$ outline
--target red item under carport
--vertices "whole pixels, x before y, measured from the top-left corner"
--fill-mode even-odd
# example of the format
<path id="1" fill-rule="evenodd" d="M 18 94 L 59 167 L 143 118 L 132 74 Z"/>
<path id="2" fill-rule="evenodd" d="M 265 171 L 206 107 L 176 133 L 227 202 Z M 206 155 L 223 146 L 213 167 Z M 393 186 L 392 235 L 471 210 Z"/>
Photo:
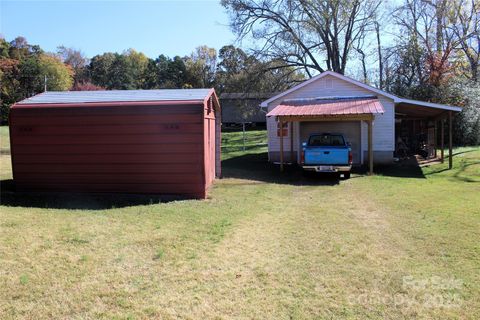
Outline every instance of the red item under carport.
<path id="1" fill-rule="evenodd" d="M 197 198 L 205 198 L 208 190 L 215 178 L 221 175 L 220 162 L 220 105 L 213 89 L 173 90 L 130 90 L 79 92 L 47 92 L 15 104 L 10 111 L 10 129 L 13 176 L 17 191 L 55 191 L 158 194 L 165 195 L 178 195 Z"/>

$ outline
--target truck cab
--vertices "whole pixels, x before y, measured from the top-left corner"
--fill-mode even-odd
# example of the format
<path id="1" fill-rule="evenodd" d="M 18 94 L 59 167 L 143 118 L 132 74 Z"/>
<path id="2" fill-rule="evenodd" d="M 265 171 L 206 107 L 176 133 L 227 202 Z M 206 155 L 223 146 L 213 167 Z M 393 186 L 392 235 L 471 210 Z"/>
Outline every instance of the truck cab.
<path id="1" fill-rule="evenodd" d="M 350 174 L 353 160 L 351 147 L 342 134 L 338 133 L 321 133 L 319 134 L 311 134 L 308 139 L 308 141 L 302 143 L 301 165 L 304 171 L 325 172 L 338 172 L 344 175 L 346 179 L 350 178 Z"/>

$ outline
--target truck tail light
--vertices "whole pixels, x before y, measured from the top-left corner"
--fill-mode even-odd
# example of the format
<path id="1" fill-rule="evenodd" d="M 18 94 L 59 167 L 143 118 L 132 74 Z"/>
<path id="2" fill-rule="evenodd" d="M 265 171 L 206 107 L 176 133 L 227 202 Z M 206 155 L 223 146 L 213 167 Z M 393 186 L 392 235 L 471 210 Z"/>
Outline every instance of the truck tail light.
<path id="1" fill-rule="evenodd" d="M 348 154 L 348 160 L 350 165 L 351 165 L 353 161 L 353 157 L 351 149 Z"/>
<path id="2" fill-rule="evenodd" d="M 305 163 L 305 152 L 303 149 L 301 152 L 300 163 L 303 164 Z"/>

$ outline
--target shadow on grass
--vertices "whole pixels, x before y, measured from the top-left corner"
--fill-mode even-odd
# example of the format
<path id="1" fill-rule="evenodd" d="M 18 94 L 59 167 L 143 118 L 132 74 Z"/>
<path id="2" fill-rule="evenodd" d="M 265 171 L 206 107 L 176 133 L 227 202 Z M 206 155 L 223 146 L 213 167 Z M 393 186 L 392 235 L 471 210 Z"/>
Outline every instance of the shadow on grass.
<path id="1" fill-rule="evenodd" d="M 453 175 L 454 178 L 460 181 L 465 182 L 478 183 L 479 181 L 475 179 L 469 178 L 471 177 L 462 176 L 468 167 L 476 165 L 480 165 L 480 161 L 461 161 L 460 166 Z M 478 175 L 475 176 L 479 177 Z"/>
<path id="2" fill-rule="evenodd" d="M 424 174 L 415 157 L 411 157 L 411 158 L 387 165 L 380 165 L 374 166 L 374 172 L 379 175 L 392 177 L 407 178 L 425 179 L 426 178 Z"/>
<path id="3" fill-rule="evenodd" d="M 46 208 L 59 209 L 103 210 L 108 209 L 162 203 L 178 200 L 186 200 L 184 197 L 150 195 L 128 194 L 114 194 L 92 193 L 51 192 L 16 192 L 14 185 L 13 180 L 0 180 L 0 204 L 5 206 L 18 207 Z"/>
<path id="4" fill-rule="evenodd" d="M 16 192 L 14 187 L 13 180 L 1 180 L 0 185 L 0 204 L 5 206 L 46 208 L 69 209 L 97 210 L 153 204 L 186 199 L 185 197 L 126 194 L 77 193 L 39 192 Z M 341 181 L 339 174 L 335 173 L 313 173 L 306 176 L 297 165 L 286 165 L 284 173 L 279 171 L 279 166 L 268 162 L 267 152 L 246 154 L 222 161 L 222 173 L 224 178 L 235 178 L 281 184 L 320 186 L 331 186 L 338 185 Z M 376 174 L 395 177 L 425 178 L 417 163 L 409 161 L 387 166 L 378 166 L 374 169 Z M 366 167 L 354 168 L 352 179 L 364 177 L 367 173 Z"/>
<path id="5" fill-rule="evenodd" d="M 425 173 L 426 176 L 435 176 L 441 174 L 445 172 L 449 176 L 454 179 L 463 182 L 476 183 L 480 183 L 480 174 L 474 170 L 471 172 L 466 172 L 469 167 L 476 166 L 480 166 L 480 162 L 475 159 L 463 158 L 465 159 L 460 159 L 455 162 L 453 168 L 449 169 L 447 165 L 448 161 L 440 166 L 438 169 Z M 473 150 L 468 151 L 460 152 L 453 155 L 458 155 L 463 153 L 472 152 Z M 452 172 L 449 175 L 448 172 Z"/>
<path id="6" fill-rule="evenodd" d="M 234 178 L 247 179 L 272 183 L 276 183 L 298 185 L 334 185 L 340 183 L 339 174 L 316 173 L 305 176 L 300 167 L 296 165 L 286 165 L 283 173 L 279 171 L 279 165 L 269 163 L 267 153 L 251 153 L 222 161 L 222 173 L 225 178 Z M 375 166 L 375 174 L 394 177 L 413 178 L 426 178 L 415 159 L 409 159 L 408 161 L 404 161 L 390 165 Z M 353 167 L 352 173 L 357 174 L 351 178 L 359 178 L 367 174 L 367 167 Z"/>
<path id="7" fill-rule="evenodd" d="M 268 157 L 266 152 L 261 153 L 255 153 L 247 154 L 232 158 L 222 161 L 222 174 L 224 178 L 232 178 L 245 179 L 270 183 L 297 185 L 338 185 L 340 180 L 338 174 L 334 174 L 322 173 L 305 176 L 300 168 L 295 165 L 285 165 L 285 171 L 281 173 L 278 165 L 268 162 Z"/>
<path id="8" fill-rule="evenodd" d="M 462 154 L 473 152 L 476 151 L 472 149 L 470 150 L 466 150 L 452 153 L 452 156 L 456 156 Z M 447 149 L 446 153 L 446 155 L 447 153 L 446 158 L 448 158 L 448 151 Z"/>

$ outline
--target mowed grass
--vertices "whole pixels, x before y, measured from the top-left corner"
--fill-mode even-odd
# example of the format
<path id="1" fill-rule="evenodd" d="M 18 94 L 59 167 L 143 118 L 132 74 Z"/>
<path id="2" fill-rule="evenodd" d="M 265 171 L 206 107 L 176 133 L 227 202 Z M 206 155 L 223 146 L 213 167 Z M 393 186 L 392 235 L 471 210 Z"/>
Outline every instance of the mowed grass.
<path id="1" fill-rule="evenodd" d="M 223 167 L 224 179 L 218 180 L 205 201 L 190 200 L 161 203 L 134 200 L 128 205 L 117 199 L 73 195 L 53 197 L 38 195 L 32 203 L 29 198 L 12 200 L 12 194 L 0 209 L 0 319 L 68 318 L 73 319 L 177 319 L 366 319 L 432 318 L 475 319 L 480 312 L 480 148 L 455 149 L 454 170 L 445 170 L 446 164 L 424 168 L 420 175 L 399 177 L 387 170 L 374 176 L 354 175 L 349 181 L 326 176 L 304 178 L 293 168 L 281 175 L 276 167 L 265 162 L 265 131 L 252 131 L 247 134 L 253 146 L 243 153 L 238 133 L 225 133 L 223 139 L 225 150 Z M 8 155 L 1 155 L 2 180 L 11 178 Z"/>
<path id="2" fill-rule="evenodd" d="M 266 130 L 249 130 L 244 133 L 241 131 L 224 132 L 222 136 L 222 152 L 223 156 L 222 159 L 228 159 L 245 155 L 246 154 L 267 152 Z"/>
<path id="3" fill-rule="evenodd" d="M 10 143 L 8 127 L 6 126 L 0 126 L 0 154 L 7 153 L 9 153 L 10 147 Z"/>

